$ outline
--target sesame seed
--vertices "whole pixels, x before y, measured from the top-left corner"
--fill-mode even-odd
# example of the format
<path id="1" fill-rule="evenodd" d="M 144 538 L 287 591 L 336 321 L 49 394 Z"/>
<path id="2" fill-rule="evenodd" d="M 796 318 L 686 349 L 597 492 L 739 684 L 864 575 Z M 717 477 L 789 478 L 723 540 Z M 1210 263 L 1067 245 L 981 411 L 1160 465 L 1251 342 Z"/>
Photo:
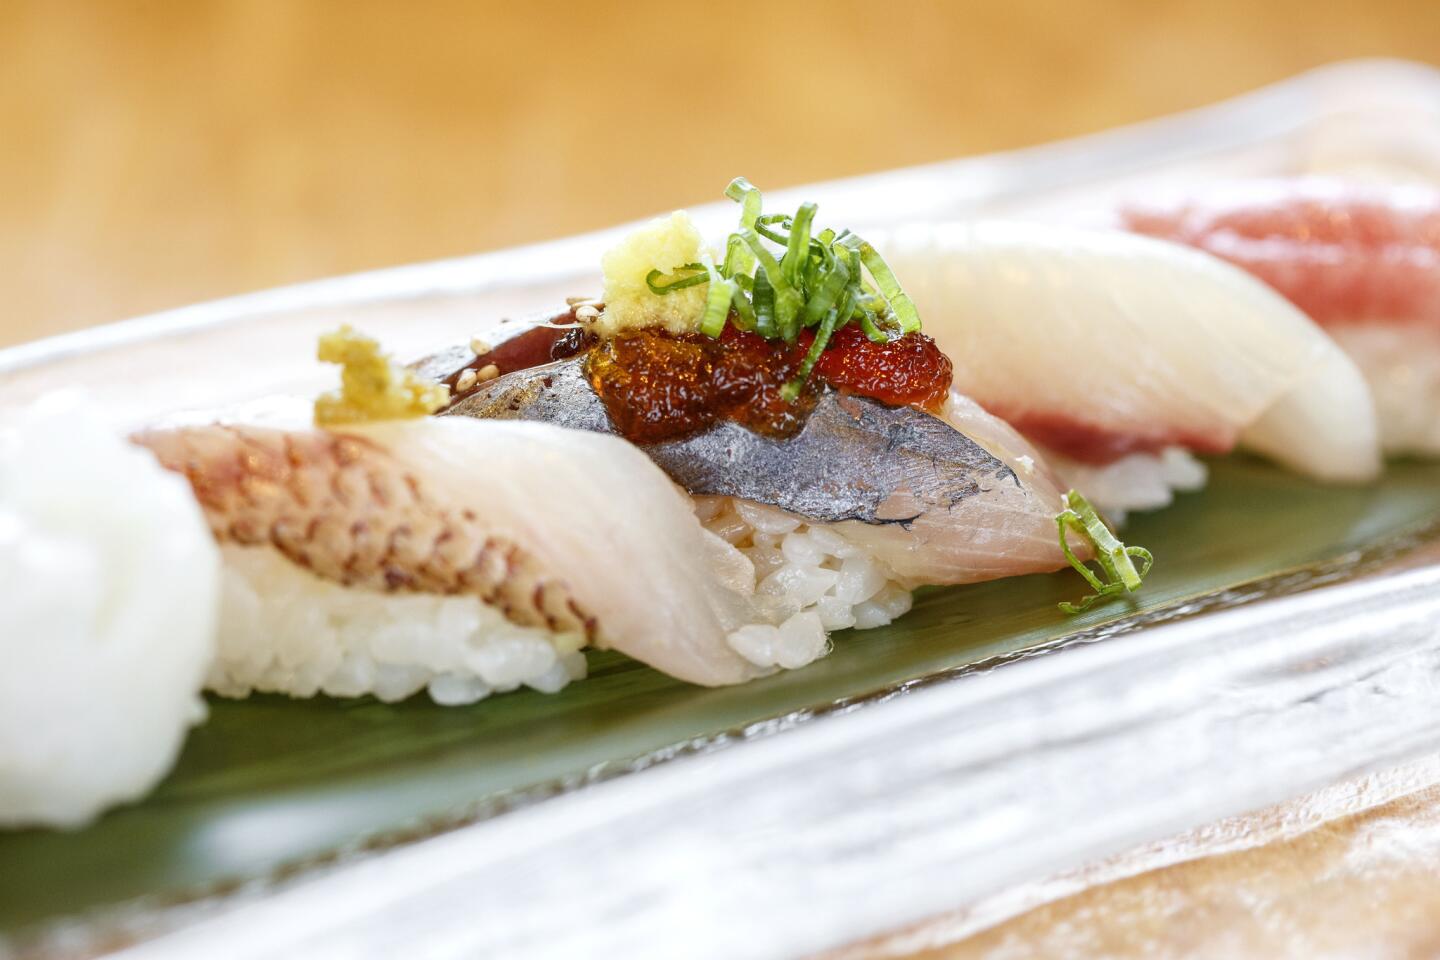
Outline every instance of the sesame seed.
<path id="1" fill-rule="evenodd" d="M 494 364 L 490 364 L 480 368 L 477 372 L 477 381 L 483 383 L 492 380 L 498 377 L 500 373 L 498 366 Z"/>
<path id="2" fill-rule="evenodd" d="M 486 341 L 478 337 L 473 337 L 470 342 L 470 348 L 475 355 L 479 356 L 491 352 L 492 346 Z"/>
<path id="3" fill-rule="evenodd" d="M 575 316 L 578 321 L 587 322 L 592 321 L 598 318 L 600 314 L 598 309 L 593 305 L 589 304 L 575 308 Z"/>
<path id="4" fill-rule="evenodd" d="M 459 376 L 456 382 L 456 388 L 457 392 L 464 393 L 469 391 L 477 385 L 478 379 L 476 371 L 472 369 L 465 369 Z"/>

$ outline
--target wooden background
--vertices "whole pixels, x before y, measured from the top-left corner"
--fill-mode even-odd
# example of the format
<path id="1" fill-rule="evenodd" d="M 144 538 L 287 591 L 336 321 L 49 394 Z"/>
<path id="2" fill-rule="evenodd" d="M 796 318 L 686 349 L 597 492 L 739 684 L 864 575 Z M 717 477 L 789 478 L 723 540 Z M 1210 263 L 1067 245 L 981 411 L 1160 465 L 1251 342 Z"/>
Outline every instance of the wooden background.
<path id="1" fill-rule="evenodd" d="M 543 239 L 712 198 L 738 172 L 769 188 L 1039 142 L 1204 104 L 1336 59 L 1371 54 L 1440 58 L 1440 3 L 1164 2 L 826 2 L 631 3 L 201 0 L 0 0 L 0 344 L 278 283 Z"/>

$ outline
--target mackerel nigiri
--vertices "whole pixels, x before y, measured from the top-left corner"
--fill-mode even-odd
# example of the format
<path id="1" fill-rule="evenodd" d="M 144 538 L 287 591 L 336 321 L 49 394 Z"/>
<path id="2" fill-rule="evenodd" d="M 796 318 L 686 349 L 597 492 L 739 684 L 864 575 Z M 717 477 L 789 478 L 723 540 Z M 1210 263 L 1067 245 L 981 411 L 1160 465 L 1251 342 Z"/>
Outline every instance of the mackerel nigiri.
<path id="1" fill-rule="evenodd" d="M 829 528 L 883 563 L 889 578 L 904 586 L 965 583 L 1057 569 L 1066 563 L 1056 535 L 1055 516 L 1065 508 L 1059 482 L 1041 457 L 1008 426 L 956 392 L 943 395 L 935 413 L 826 389 L 820 392 L 799 431 L 785 436 L 767 435 L 726 419 L 676 438 L 641 443 L 637 446 L 692 496 L 734 498 L 758 508 L 775 508 L 809 529 Z M 445 415 L 490 420 L 531 420 L 602 433 L 620 432 L 604 400 L 588 379 L 590 351 L 565 360 L 512 372 L 477 386 L 446 410 Z"/>
<path id="2" fill-rule="evenodd" d="M 804 557 L 814 567 L 804 589 L 826 597 L 837 561 L 863 559 L 878 565 L 873 582 L 889 581 L 897 591 L 923 584 L 959 584 L 1079 565 L 1064 550 L 1056 523 L 1073 505 L 1044 456 L 1004 421 L 952 387 L 952 361 L 924 331 L 916 309 L 874 247 L 849 231 L 818 227 L 814 203 L 790 213 L 762 214 L 759 191 L 738 178 L 725 193 L 740 204 L 740 228 L 726 238 L 722 263 L 682 212 L 649 223 L 605 255 L 603 297 L 577 301 L 539 326 L 512 331 L 500 342 L 450 348 L 416 363 L 417 374 L 454 391 L 445 416 L 536 421 L 625 437 L 710 511 L 743 519 L 724 535 L 772 570 L 761 592 L 787 592 L 786 578 L 801 577 L 778 560 L 767 539 L 780 532 L 845 543 L 851 555 L 796 546 L 792 562 Z M 1133 590 L 1142 575 L 1124 562 L 1111 574 Z M 827 627 L 862 622 L 836 606 Z"/>
<path id="3" fill-rule="evenodd" d="M 1359 366 L 1374 394 L 1384 447 L 1389 453 L 1440 456 L 1440 190 L 1421 185 L 1385 185 L 1320 178 L 1219 182 L 1177 194 L 1157 196 L 1123 207 L 1119 216 L 1130 230 L 1194 247 L 1241 267 L 1277 290 L 1321 325 Z"/>
<path id="4" fill-rule="evenodd" d="M 1246 274 L 1203 254 L 1125 233 L 1021 223 L 982 222 L 905 226 L 886 238 L 887 258 L 926 317 L 926 329 L 955 363 L 955 386 L 1035 442 L 1064 477 L 1112 513 L 1159 506 L 1169 501 L 1168 489 L 1203 483 L 1203 469 L 1190 454 L 1218 454 L 1243 445 L 1302 473 L 1327 481 L 1360 483 L 1376 476 L 1380 466 L 1374 408 L 1366 385 L 1353 363 L 1300 311 Z"/>
<path id="5" fill-rule="evenodd" d="M 442 416 L 542 422 L 625 437 L 690 494 L 709 505 L 734 501 L 726 516 L 784 515 L 775 524 L 832 542 L 839 536 L 879 565 L 897 590 L 924 584 L 958 584 L 1062 568 L 1068 563 L 1055 526 L 1067 500 L 1046 460 L 1007 424 L 952 388 L 952 362 L 922 330 L 920 318 L 873 248 L 858 237 L 815 225 L 816 205 L 803 203 L 795 214 L 762 214 L 759 191 L 739 178 L 725 192 L 741 204 L 740 228 L 726 239 L 724 263 L 716 264 L 694 224 L 681 211 L 643 226 L 603 256 L 604 296 L 572 299 L 568 308 L 532 325 L 513 325 L 496 340 L 448 348 L 412 364 L 415 374 L 452 392 Z M 749 523 L 726 538 L 765 554 L 771 532 Z M 844 556 L 831 552 L 816 564 L 828 568 Z"/>

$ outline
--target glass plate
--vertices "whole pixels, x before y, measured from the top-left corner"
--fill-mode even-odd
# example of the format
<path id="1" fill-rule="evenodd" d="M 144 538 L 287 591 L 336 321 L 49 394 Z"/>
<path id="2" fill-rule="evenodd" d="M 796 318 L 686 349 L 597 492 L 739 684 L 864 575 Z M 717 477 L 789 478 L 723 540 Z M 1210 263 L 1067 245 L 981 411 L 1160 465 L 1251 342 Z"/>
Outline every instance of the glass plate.
<path id="1" fill-rule="evenodd" d="M 1063 574 L 923 592 L 914 612 L 885 630 L 836 634 L 834 654 L 806 670 L 720 691 L 691 688 L 614 655 L 592 657 L 592 677 L 555 696 L 516 692 L 464 708 L 264 697 L 212 703 L 212 719 L 192 734 L 178 768 L 146 802 L 113 812 L 85 831 L 0 833 L 0 926 L 19 955 L 93 953 L 136 940 L 135 956 L 406 955 L 794 956 L 895 927 L 1093 856 L 1287 796 L 1440 745 L 1440 466 L 1402 464 L 1370 490 L 1329 490 L 1239 457 L 1213 464 L 1209 489 L 1132 524 L 1133 539 L 1158 547 L 1161 561 L 1139 602 L 1065 619 L 1054 606 L 1081 586 Z M 119 426 L 184 411 L 314 392 L 328 377 L 309 360 L 315 334 L 346 319 L 408 354 L 467 338 L 498 317 L 532 312 L 597 286 L 593 265 L 615 230 L 539 246 L 313 283 L 181 310 L 0 352 L 0 408 L 64 385 L 84 384 Z M 983 214 L 1077 217 L 1119 188 L 1219 175 L 1335 170 L 1440 180 L 1440 80 L 1413 64 L 1359 63 L 1330 68 L 1207 110 L 1062 144 L 787 191 L 818 200 L 828 217 L 860 225 Z M 697 213 L 717 226 L 734 211 L 718 204 Z"/>

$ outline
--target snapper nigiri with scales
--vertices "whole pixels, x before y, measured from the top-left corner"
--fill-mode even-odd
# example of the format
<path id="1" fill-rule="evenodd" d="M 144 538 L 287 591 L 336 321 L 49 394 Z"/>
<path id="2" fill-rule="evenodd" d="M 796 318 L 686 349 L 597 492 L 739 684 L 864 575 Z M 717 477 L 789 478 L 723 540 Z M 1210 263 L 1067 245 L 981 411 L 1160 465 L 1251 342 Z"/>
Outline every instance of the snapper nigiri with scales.
<path id="1" fill-rule="evenodd" d="M 395 700 L 427 687 L 437 700 L 460 703 L 520 684 L 555 690 L 584 671 L 577 652 L 590 644 L 614 647 L 683 679 L 708 685 L 740 682 L 760 672 L 726 644 L 727 634 L 753 621 L 749 565 L 737 551 L 702 529 L 688 501 L 639 452 L 619 441 L 536 425 L 425 418 L 298 430 L 238 425 L 186 426 L 145 431 L 132 438 L 189 481 L 226 558 L 225 613 L 211 686 L 228 695 L 258 690 L 350 696 L 370 692 Z M 810 656 L 824 643 L 816 626 Z"/>

